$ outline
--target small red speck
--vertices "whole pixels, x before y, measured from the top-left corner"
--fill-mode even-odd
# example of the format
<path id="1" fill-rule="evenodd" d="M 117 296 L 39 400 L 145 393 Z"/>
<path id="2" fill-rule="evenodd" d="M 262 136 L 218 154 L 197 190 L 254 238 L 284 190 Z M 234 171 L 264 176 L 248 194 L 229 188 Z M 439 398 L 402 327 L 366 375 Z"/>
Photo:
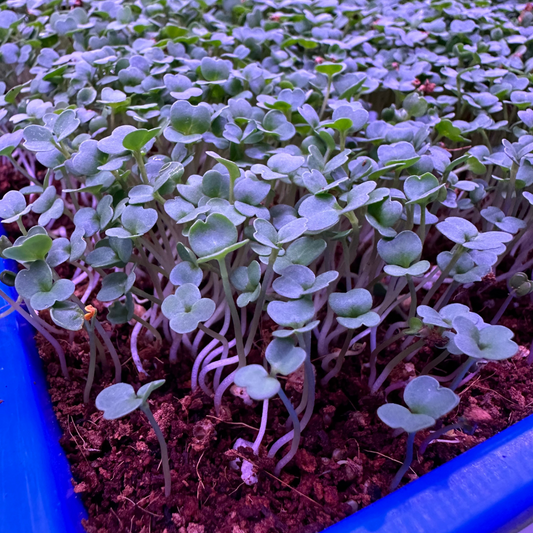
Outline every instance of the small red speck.
<path id="1" fill-rule="evenodd" d="M 431 94 L 433 93 L 435 88 L 436 88 L 436 84 L 431 82 L 427 79 L 424 83 L 419 86 L 417 90 L 421 92 L 426 95 Z"/>

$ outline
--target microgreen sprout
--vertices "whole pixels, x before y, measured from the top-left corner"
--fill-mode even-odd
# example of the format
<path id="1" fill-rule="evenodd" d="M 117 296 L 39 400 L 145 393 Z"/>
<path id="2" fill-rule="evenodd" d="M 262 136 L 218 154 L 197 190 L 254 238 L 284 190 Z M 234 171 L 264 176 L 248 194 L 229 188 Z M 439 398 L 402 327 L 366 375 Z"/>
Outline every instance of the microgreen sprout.
<path id="1" fill-rule="evenodd" d="M 154 390 L 164 385 L 165 380 L 157 380 L 141 386 L 136 393 L 131 385 L 124 383 L 116 383 L 102 390 L 98 395 L 96 399 L 96 407 L 103 412 L 104 419 L 109 420 L 115 420 L 123 417 L 139 409 L 145 414 L 157 437 L 160 446 L 163 471 L 165 483 L 165 497 L 169 497 L 171 493 L 171 483 L 170 470 L 167 446 L 164 436 L 159 426 L 150 409 L 148 402 L 149 397 Z"/>
<path id="2" fill-rule="evenodd" d="M 417 432 L 435 425 L 437 420 L 455 408 L 459 402 L 459 396 L 449 389 L 440 386 L 438 381 L 434 378 L 429 376 L 420 376 L 413 379 L 405 388 L 403 397 L 407 407 L 393 403 L 382 405 L 377 412 L 379 417 L 385 424 L 394 429 L 401 429 L 407 433 L 407 449 L 405 461 L 392 482 L 389 489 L 394 490 L 399 484 L 410 466 L 413 458 L 413 450 L 414 438 Z"/>

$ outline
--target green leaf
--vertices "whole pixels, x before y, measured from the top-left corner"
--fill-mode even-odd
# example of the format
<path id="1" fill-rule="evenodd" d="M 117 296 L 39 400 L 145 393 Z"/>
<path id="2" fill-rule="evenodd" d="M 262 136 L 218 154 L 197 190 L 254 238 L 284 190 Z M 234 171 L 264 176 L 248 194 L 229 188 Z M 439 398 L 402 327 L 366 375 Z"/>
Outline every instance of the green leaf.
<path id="1" fill-rule="evenodd" d="M 80 124 L 80 120 L 76 116 L 76 112 L 72 110 L 65 110 L 58 116 L 54 124 L 53 131 L 58 141 L 62 141 L 68 137 L 77 130 Z"/>
<path id="2" fill-rule="evenodd" d="M 497 325 L 486 325 L 481 329 L 466 317 L 462 316 L 458 316 L 453 321 L 453 326 L 457 333 L 453 339 L 455 344 L 460 351 L 471 357 L 482 359 L 495 360 L 502 360 L 507 359 L 515 355 L 518 351 L 519 347 L 512 339 L 514 335 L 512 331 L 503 326 Z"/>
<path id="3" fill-rule="evenodd" d="M 31 80 L 23 84 L 19 85 L 18 85 L 12 88 L 6 93 L 5 98 L 6 103 L 13 104 L 15 103 L 15 100 L 19 93 L 26 87 L 30 85 L 31 81 Z"/>
<path id="4" fill-rule="evenodd" d="M 240 170 L 238 166 L 233 162 L 223 158 L 214 152 L 208 151 L 207 150 L 206 154 L 213 158 L 218 162 L 224 165 L 227 169 L 230 175 L 230 179 L 232 184 L 234 184 L 236 180 L 240 177 Z"/>
<path id="5" fill-rule="evenodd" d="M 122 228 L 111 228 L 106 231 L 106 235 L 112 237 L 116 237 L 121 239 L 125 239 L 139 237 L 148 232 L 156 223 L 158 218 L 158 214 L 156 210 L 151 208 L 145 208 L 138 206 L 126 206 L 121 216 Z"/>
<path id="6" fill-rule="evenodd" d="M 142 129 L 137 130 L 127 134 L 123 139 L 122 143 L 124 147 L 129 150 L 140 152 L 145 145 L 159 134 L 161 128 L 155 128 L 150 130 Z"/>
<path id="7" fill-rule="evenodd" d="M 421 176 L 411 176 L 406 179 L 404 183 L 404 192 L 408 199 L 407 205 L 414 204 L 426 205 L 430 202 L 435 200 L 440 190 L 445 187 L 445 184 L 440 185 L 437 178 L 430 173 L 426 173 Z"/>
<path id="8" fill-rule="evenodd" d="M 402 429 L 408 433 L 415 433 L 434 425 L 436 421 L 434 418 L 425 414 L 413 414 L 406 407 L 393 403 L 389 403 L 379 407 L 377 411 L 378 416 L 385 424 L 394 429 Z"/>
<path id="9" fill-rule="evenodd" d="M 0 217 L 3 223 L 9 223 L 17 221 L 31 210 L 31 205 L 26 207 L 26 201 L 23 195 L 19 191 L 9 190 L 0 201 Z"/>
<path id="10" fill-rule="evenodd" d="M 24 135 L 24 130 L 18 130 L 12 133 L 6 133 L 0 137 L 0 156 L 10 157 L 13 152 L 19 145 Z"/>
<path id="11" fill-rule="evenodd" d="M 30 265 L 28 269 L 20 271 L 17 275 L 15 286 L 20 295 L 24 298 L 29 299 L 33 308 L 38 311 L 50 308 L 58 301 L 63 301 L 69 298 L 74 292 L 75 286 L 71 280 L 61 279 L 53 283 L 52 272 L 49 266 L 43 261 L 35 261 Z"/>
<path id="12" fill-rule="evenodd" d="M 163 29 L 162 31 L 163 35 L 167 36 L 171 39 L 176 39 L 176 38 L 185 36 L 188 32 L 189 31 L 185 28 L 180 27 L 173 24 L 166 24 Z"/>
<path id="13" fill-rule="evenodd" d="M 103 417 L 107 420 L 112 420 L 120 418 L 134 411 L 142 405 L 143 399 L 138 397 L 131 385 L 124 383 L 118 383 L 108 387 L 99 393 L 95 402 L 97 409 L 104 412 Z"/>
<path id="14" fill-rule="evenodd" d="M 108 321 L 112 324 L 124 324 L 130 321 L 134 314 L 134 307 L 132 298 L 131 293 L 127 293 L 125 302 L 116 301 L 109 307 L 109 311 L 107 317 Z"/>
<path id="15" fill-rule="evenodd" d="M 378 325 L 380 321 L 380 317 L 377 313 L 370 311 L 372 307 L 372 295 L 365 289 L 359 288 L 350 290 L 346 293 L 334 293 L 330 294 L 328 301 L 331 308 L 338 316 L 338 322 L 349 329 L 356 329 L 364 325 L 367 327 L 374 327 Z"/>
<path id="16" fill-rule="evenodd" d="M 8 249 L 4 250 L 3 254 L 6 258 L 15 260 L 22 263 L 31 262 L 45 259 L 46 255 L 52 246 L 52 239 L 47 235 L 38 234 L 29 237 L 19 245 L 14 245 Z"/>
<path id="17" fill-rule="evenodd" d="M 83 328 L 84 320 L 84 311 L 76 304 L 72 302 L 65 301 L 61 302 L 56 302 L 52 308 L 50 308 L 50 315 L 54 323 L 58 326 L 71 331 L 78 331 Z"/>
<path id="18" fill-rule="evenodd" d="M 411 231 L 403 231 L 391 240 L 380 239 L 377 249 L 380 256 L 388 265 L 396 265 L 407 269 L 411 264 L 419 258 L 422 251 L 422 243 L 418 235 Z"/>
<path id="19" fill-rule="evenodd" d="M 268 399 L 273 397 L 277 394 L 281 387 L 279 381 L 275 378 L 270 376 L 266 370 L 261 366 L 256 364 L 252 364 L 239 369 L 235 372 L 234 383 L 239 387 L 245 388 L 247 393 L 251 398 L 259 401 Z"/>
<path id="20" fill-rule="evenodd" d="M 449 139 L 454 142 L 468 142 L 468 139 L 467 139 L 461 135 L 461 130 L 453 125 L 451 121 L 447 119 L 441 119 L 440 122 L 435 125 L 435 128 L 440 135 Z"/>
<path id="21" fill-rule="evenodd" d="M 302 327 L 314 318 L 315 312 L 312 300 L 305 298 L 285 302 L 281 301 L 273 301 L 268 304 L 267 312 L 270 317 L 277 324 L 283 327 L 289 327 L 293 329 L 297 329 Z"/>
<path id="22" fill-rule="evenodd" d="M 55 148 L 53 141 L 52 133 L 47 128 L 36 125 L 29 125 L 24 130 L 24 138 L 26 139 L 24 146 L 29 150 L 35 152 L 44 152 L 52 150 Z"/>
<path id="23" fill-rule="evenodd" d="M 280 338 L 274 338 L 266 348 L 265 356 L 271 367 L 272 374 L 281 374 L 286 376 L 296 371 L 303 363 L 306 357 L 306 353 L 304 349 L 295 346 L 293 340 L 289 338 L 284 339 Z"/>
<path id="24" fill-rule="evenodd" d="M 169 296 L 164 300 L 161 308 L 163 315 L 169 319 L 171 329 L 180 334 L 185 334 L 197 330 L 199 322 L 204 322 L 213 316 L 216 306 L 214 301 L 208 298 L 202 298 L 200 291 L 197 286 L 191 283 L 187 283 L 179 287 L 174 294 Z"/>
<path id="25" fill-rule="evenodd" d="M 116 272 L 109 274 L 103 279 L 101 288 L 96 297 L 100 302 L 106 302 L 115 300 L 128 293 L 134 284 L 136 277 L 135 272 L 133 271 L 128 275 L 123 272 Z"/>
<path id="26" fill-rule="evenodd" d="M 339 73 L 343 70 L 344 66 L 343 64 L 326 62 L 315 66 L 315 70 L 320 73 L 327 75 L 329 78 Z"/>
<path id="27" fill-rule="evenodd" d="M 223 215 L 214 213 L 208 216 L 205 222 L 201 220 L 197 220 L 191 228 L 189 234 L 189 242 L 193 251 L 200 259 L 204 258 L 217 259 L 225 256 L 237 242 L 238 234 L 236 227 L 228 218 Z"/>
<path id="28" fill-rule="evenodd" d="M 157 380 L 146 384 L 140 387 L 137 392 L 137 397 L 141 398 L 145 403 L 153 391 L 159 388 L 165 384 L 165 379 L 160 379 L 162 380 Z"/>
<path id="29" fill-rule="evenodd" d="M 406 387 L 404 393 L 404 400 L 412 413 L 428 415 L 435 419 L 442 417 L 456 407 L 461 399 L 450 389 L 441 386 L 435 378 L 425 375 L 414 378 Z"/>

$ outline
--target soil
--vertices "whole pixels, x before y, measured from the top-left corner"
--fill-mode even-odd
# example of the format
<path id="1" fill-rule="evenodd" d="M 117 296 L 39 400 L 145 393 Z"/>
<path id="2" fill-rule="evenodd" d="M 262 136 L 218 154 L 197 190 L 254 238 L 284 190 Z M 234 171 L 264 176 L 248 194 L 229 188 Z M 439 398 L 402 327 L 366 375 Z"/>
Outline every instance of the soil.
<path id="1" fill-rule="evenodd" d="M 98 373 L 88 406 L 82 401 L 89 356 L 89 341 L 84 331 L 58 340 L 65 349 L 72 379 L 69 383 L 62 377 L 55 351 L 37 334 L 38 348 L 46 368 L 53 405 L 63 432 L 61 442 L 72 465 L 74 490 L 81 495 L 90 515 L 84 525 L 88 533 L 316 533 L 387 494 L 388 487 L 405 455 L 405 435 L 396 436 L 376 418 L 376 409 L 386 401 L 400 401 L 401 390 L 391 387 L 387 399 L 383 391 L 372 397 L 367 388 L 369 347 L 358 356 L 347 358 L 342 373 L 325 388 L 317 387 L 315 413 L 303 434 L 299 452 L 277 478 L 273 473 L 275 461 L 265 455 L 272 443 L 286 432 L 287 413 L 278 398 L 270 402 L 268 430 L 257 458 L 247 448 L 232 449 L 237 437 L 253 441 L 260 423 L 260 406 L 246 406 L 242 399 L 227 392 L 222 414 L 215 416 L 212 399 L 200 392 L 190 394 L 191 357 L 184 351 L 175 365 L 168 363 L 169 345 L 156 345 L 152 339 L 139 338 L 139 351 L 150 380 L 165 378 L 167 383 L 153 394 L 149 404 L 168 442 L 172 480 L 172 496 L 165 500 L 159 446 L 154 433 L 144 415 L 138 411 L 118 421 L 105 421 L 94 405 L 95 394 L 113 382 L 111 368 Z M 512 329 L 522 350 L 511 360 L 483 365 L 460 392 L 461 403 L 442 423 L 452 423 L 463 417 L 476 429 L 471 435 L 455 429 L 429 445 L 423 456 L 417 454 L 403 483 L 413 480 L 533 413 L 533 368 L 526 361 L 533 332 L 531 299 L 526 296 L 510 307 L 501 323 Z M 505 284 L 497 285 L 489 278 L 467 290 L 460 290 L 452 301 L 467 304 L 489 321 L 507 295 Z M 123 380 L 137 388 L 143 383 L 131 360 L 129 348 L 129 326 L 109 330 L 123 365 Z M 385 384 L 402 383 L 417 374 L 434 355 L 431 347 L 420 351 L 412 360 L 398 366 Z M 230 464 L 243 457 L 254 464 L 259 483 L 247 486 Z M 17 188 L 17 174 L 0 167 L 0 198 L 9 188 Z M 291 376 L 284 387 L 295 405 L 300 401 L 301 385 L 296 376 Z M 457 361 L 450 360 L 437 368 L 434 374 L 445 376 L 457 368 Z M 11 240 L 19 234 L 15 225 L 6 228 Z M 400 348 L 392 345 L 379 366 Z M 415 444 L 420 444 L 430 431 L 419 432 Z M 251 357 L 257 363 L 262 355 L 258 349 Z M 263 336 L 267 341 L 270 334 L 266 323 Z M 323 374 L 317 361 L 318 378 Z M 92 302 L 102 312 L 102 305 Z"/>
<path id="2" fill-rule="evenodd" d="M 326 389 L 318 386 L 315 413 L 303 435 L 299 453 L 278 478 L 273 475 L 274 461 L 266 457 L 266 448 L 285 432 L 286 413 L 279 399 L 271 401 L 267 434 L 258 458 L 247 448 L 232 449 L 237 437 L 253 441 L 260 421 L 260 406 L 246 406 L 241 399 L 227 392 L 222 415 L 215 416 L 212 399 L 201 393 L 190 393 L 191 358 L 183 353 L 177 365 L 167 363 L 168 346 L 146 341 L 140 355 L 150 380 L 166 378 L 167 384 L 152 395 L 150 406 L 168 441 L 172 473 L 172 496 L 165 500 L 159 449 L 156 437 L 144 415 L 140 411 L 118 421 L 105 421 L 94 406 L 94 396 L 113 380 L 110 371 L 98 377 L 90 405 L 83 405 L 82 398 L 89 353 L 88 339 L 81 332 L 73 344 L 63 341 L 73 378 L 70 383 L 62 378 L 54 351 L 38 336 L 39 349 L 46 366 L 53 403 L 64 434 L 61 442 L 71 462 L 76 492 L 81 494 L 90 514 L 85 526 L 89 533 L 275 533 L 316 533 L 387 494 L 389 485 L 405 454 L 405 434 L 397 437 L 376 418 L 376 408 L 386 400 L 383 392 L 372 397 L 366 385 L 368 348 L 358 357 L 349 357 L 340 378 L 331 381 Z M 512 360 L 484 364 L 460 392 L 461 402 L 443 423 L 453 423 L 463 416 L 476 428 L 472 435 L 455 429 L 429 445 L 423 457 L 417 454 L 404 483 L 419 477 L 533 413 L 533 368 L 526 361 L 529 350 L 523 347 Z M 519 308 L 511 309 L 503 323 L 515 331 L 517 343 L 529 345 L 531 338 L 531 304 L 526 297 Z M 490 280 L 473 295 L 464 291 L 455 301 L 467 301 L 481 313 L 481 302 L 493 314 L 505 294 L 504 288 L 491 285 Z M 126 329 L 114 331 L 112 338 L 123 359 L 123 380 L 136 388 L 142 384 L 129 356 L 129 341 Z M 407 381 L 433 357 L 429 348 L 395 370 L 390 381 Z M 246 458 L 255 465 L 259 482 L 248 487 L 229 463 L 234 459 Z M 299 381 L 291 378 L 285 386 L 294 403 L 299 402 Z M 453 360 L 434 373 L 445 375 L 458 367 Z M 399 401 L 399 390 L 391 391 L 388 401 Z M 417 445 L 428 435 L 428 431 L 417 434 Z"/>

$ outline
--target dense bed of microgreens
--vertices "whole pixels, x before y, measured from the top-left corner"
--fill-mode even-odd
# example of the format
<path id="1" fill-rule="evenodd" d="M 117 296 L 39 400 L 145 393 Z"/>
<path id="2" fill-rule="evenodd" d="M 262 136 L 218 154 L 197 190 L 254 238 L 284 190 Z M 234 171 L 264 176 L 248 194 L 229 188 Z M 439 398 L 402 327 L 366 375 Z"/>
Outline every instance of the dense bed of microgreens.
<path id="1" fill-rule="evenodd" d="M 157 430 L 163 457 L 167 495 L 170 491 L 166 445 L 148 406 L 148 395 L 164 381 L 144 385 L 137 393 L 121 381 L 121 365 L 108 328 L 129 323 L 131 355 L 139 374 L 147 374 L 137 351 L 140 334 L 168 343 L 170 362 L 193 357 L 192 387 L 212 396 L 217 413 L 230 391 L 262 409 L 262 426 L 251 448 L 257 453 L 267 430 L 269 400 L 279 395 L 288 412 L 287 434 L 272 445 L 267 454 L 278 457 L 277 473 L 291 460 L 313 412 L 316 387 L 334 387 L 346 357 L 360 356 L 367 366 L 371 393 L 381 391 L 396 366 L 429 344 L 436 355 L 405 388 L 404 405 L 385 403 L 377 413 L 386 425 L 409 434 L 407 460 L 392 485 L 398 485 L 410 462 L 415 432 L 437 425 L 435 435 L 444 429 L 438 419 L 458 405 L 456 390 L 477 370 L 478 363 L 512 357 L 518 350 L 511 331 L 498 323 L 511 302 L 530 293 L 533 286 L 524 271 L 531 267 L 533 180 L 533 13 L 529 4 L 476 1 L 201 0 L 82 1 L 6 0 L 0 8 L 0 156 L 28 179 L 27 187 L 7 192 L 0 202 L 0 218 L 21 228 L 16 242 L 1 238 L 0 253 L 22 266 L 16 275 L 4 270 L 0 279 L 18 289 L 16 302 L 0 290 L 8 305 L 3 314 L 18 310 L 55 347 L 65 378 L 70 374 L 59 339 L 85 327 L 90 339 L 90 361 L 84 400 L 89 403 L 99 353 L 113 359 L 116 384 L 100 393 L 95 403 L 109 420 L 141 408 Z M 463 304 L 451 303 L 456 294 L 490 275 L 508 282 L 509 296 L 488 322 Z M 281 378 L 299 370 L 305 383 L 298 406 L 286 396 Z M 429 374 L 446 359 L 455 364 L 456 371 L 437 380 Z M 268 318 L 276 325 L 268 343 L 259 331 Z M 258 480 L 243 460 L 243 479 L 249 484 Z M 262 364 L 248 362 L 251 350 L 260 351 Z M 402 345 L 383 365 L 389 345 Z M 59 276 L 65 264 L 71 265 L 72 279 Z M 53 325 L 39 315 L 48 309 Z M 29 228 L 30 212 L 39 224 Z"/>

